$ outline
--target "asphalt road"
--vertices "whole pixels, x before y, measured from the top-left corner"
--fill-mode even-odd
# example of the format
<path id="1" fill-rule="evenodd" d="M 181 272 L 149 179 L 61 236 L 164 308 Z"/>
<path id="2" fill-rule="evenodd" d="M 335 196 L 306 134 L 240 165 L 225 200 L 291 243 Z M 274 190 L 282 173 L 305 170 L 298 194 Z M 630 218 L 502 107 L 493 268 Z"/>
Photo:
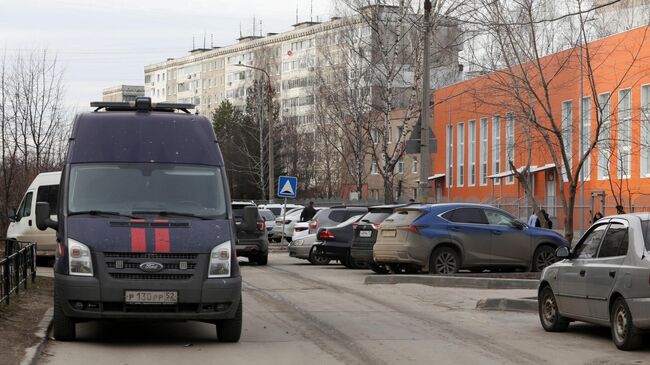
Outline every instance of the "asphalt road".
<path id="1" fill-rule="evenodd" d="M 612 343 L 607 329 L 585 324 L 573 324 L 568 333 L 552 334 L 543 331 L 535 314 L 527 313 L 481 311 L 474 309 L 477 299 L 489 297 L 523 297 L 535 295 L 531 290 L 487 290 L 427 287 L 418 285 L 363 285 L 363 279 L 370 271 L 350 271 L 339 266 L 315 267 L 282 254 L 272 254 L 267 267 L 243 265 L 244 289 L 244 330 L 241 342 L 237 344 L 221 344 L 216 341 L 214 326 L 200 323 L 90 322 L 78 325 L 78 341 L 73 343 L 49 342 L 39 363 L 46 364 L 174 364 L 344 364 L 551 364 L 637 364 L 650 363 L 650 342 L 645 350 L 631 353 L 618 351 Z"/>

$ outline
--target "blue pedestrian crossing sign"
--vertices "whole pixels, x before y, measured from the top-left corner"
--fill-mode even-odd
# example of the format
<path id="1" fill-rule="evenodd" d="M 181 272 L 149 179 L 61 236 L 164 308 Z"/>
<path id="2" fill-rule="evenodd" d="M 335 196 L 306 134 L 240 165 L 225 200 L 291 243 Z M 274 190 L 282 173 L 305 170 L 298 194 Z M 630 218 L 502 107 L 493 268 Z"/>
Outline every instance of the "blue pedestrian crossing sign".
<path id="1" fill-rule="evenodd" d="M 277 194 L 278 197 L 291 198 L 295 198 L 297 191 L 297 178 L 289 176 L 280 176 L 279 178 Z"/>

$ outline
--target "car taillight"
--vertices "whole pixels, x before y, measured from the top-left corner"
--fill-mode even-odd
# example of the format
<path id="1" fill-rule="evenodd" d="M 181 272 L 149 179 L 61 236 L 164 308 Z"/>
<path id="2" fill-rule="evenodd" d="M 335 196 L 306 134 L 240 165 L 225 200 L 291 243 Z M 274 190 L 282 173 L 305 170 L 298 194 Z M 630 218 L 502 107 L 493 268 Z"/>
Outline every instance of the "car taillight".
<path id="1" fill-rule="evenodd" d="M 258 231 L 265 231 L 266 227 L 265 222 L 263 221 L 258 221 L 257 223 L 257 227 Z"/>
<path id="2" fill-rule="evenodd" d="M 409 225 L 407 226 L 403 226 L 397 227 L 398 229 L 405 230 L 410 232 L 417 233 L 419 232 L 419 227 L 415 225 Z"/>
<path id="3" fill-rule="evenodd" d="M 372 224 L 372 225 L 375 230 L 379 230 L 380 226 L 380 224 Z"/>
<path id="4" fill-rule="evenodd" d="M 331 231 L 327 230 L 323 230 L 318 234 L 318 238 L 322 240 L 335 239 L 335 237 Z"/>
<path id="5" fill-rule="evenodd" d="M 296 227 L 293 229 L 297 232 L 299 232 L 304 231 L 308 229 L 307 227 Z"/>
<path id="6" fill-rule="evenodd" d="M 314 220 L 309 223 L 309 227 L 310 229 L 314 229 L 314 230 L 318 228 L 318 222 Z"/>
<path id="7" fill-rule="evenodd" d="M 360 225 L 357 223 L 353 223 L 352 225 L 353 229 L 355 229 Z"/>

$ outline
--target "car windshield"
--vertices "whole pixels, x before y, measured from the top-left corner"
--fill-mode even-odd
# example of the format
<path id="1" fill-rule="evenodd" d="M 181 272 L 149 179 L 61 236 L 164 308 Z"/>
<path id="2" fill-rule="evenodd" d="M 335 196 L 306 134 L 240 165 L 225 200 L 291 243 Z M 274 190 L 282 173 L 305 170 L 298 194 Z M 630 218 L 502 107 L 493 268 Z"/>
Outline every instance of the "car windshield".
<path id="1" fill-rule="evenodd" d="M 642 229 L 645 243 L 646 251 L 650 251 L 650 220 L 646 220 L 641 222 Z"/>
<path id="2" fill-rule="evenodd" d="M 221 219 L 226 218 L 227 214 L 222 170 L 217 167 L 145 163 L 131 163 L 127 164 L 88 164 L 72 165 L 70 172 L 68 207 L 68 214 L 91 212 L 116 212 L 129 215 L 136 213 L 170 215 L 179 214 L 194 215 L 202 218 Z"/>
<path id="3" fill-rule="evenodd" d="M 361 220 L 362 223 L 365 223 L 378 224 L 384 221 L 387 217 L 391 215 L 391 212 L 381 211 L 378 211 L 374 212 L 370 212 L 363 216 Z"/>

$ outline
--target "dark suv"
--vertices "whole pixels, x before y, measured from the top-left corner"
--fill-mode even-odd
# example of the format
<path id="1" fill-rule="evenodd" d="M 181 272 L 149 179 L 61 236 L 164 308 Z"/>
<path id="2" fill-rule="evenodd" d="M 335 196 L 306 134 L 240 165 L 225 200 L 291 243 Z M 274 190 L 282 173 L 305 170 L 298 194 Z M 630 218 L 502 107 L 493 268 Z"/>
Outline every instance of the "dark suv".
<path id="1" fill-rule="evenodd" d="M 326 227 L 322 227 L 318 229 L 317 238 L 319 242 L 315 247 L 316 253 L 320 256 L 339 261 L 348 268 L 355 269 L 366 268 L 367 266 L 358 262 L 350 257 L 350 245 L 353 235 L 354 226 L 362 216 L 366 214 L 369 208 L 364 207 L 347 207 L 345 208 L 333 208 L 332 211 L 347 218 L 341 223 Z"/>
<path id="2" fill-rule="evenodd" d="M 237 230 L 236 252 L 238 257 L 247 257 L 250 262 L 254 262 L 260 265 L 266 265 L 268 261 L 268 238 L 266 232 L 265 222 L 258 210 L 257 230 L 251 231 Z M 236 224 L 240 224 L 244 216 L 244 207 L 256 207 L 255 203 L 251 202 L 233 202 L 232 205 L 233 216 Z"/>
<path id="3" fill-rule="evenodd" d="M 384 274 L 389 273 L 388 269 L 385 265 L 375 263 L 373 259 L 373 247 L 377 239 L 377 234 L 380 224 L 394 212 L 396 208 L 404 207 L 404 205 L 386 205 L 380 206 L 370 207 L 368 213 L 361 218 L 358 223 L 354 224 L 354 231 L 351 245 L 350 254 L 351 258 L 355 260 L 362 265 L 368 265 L 375 273 Z"/>

